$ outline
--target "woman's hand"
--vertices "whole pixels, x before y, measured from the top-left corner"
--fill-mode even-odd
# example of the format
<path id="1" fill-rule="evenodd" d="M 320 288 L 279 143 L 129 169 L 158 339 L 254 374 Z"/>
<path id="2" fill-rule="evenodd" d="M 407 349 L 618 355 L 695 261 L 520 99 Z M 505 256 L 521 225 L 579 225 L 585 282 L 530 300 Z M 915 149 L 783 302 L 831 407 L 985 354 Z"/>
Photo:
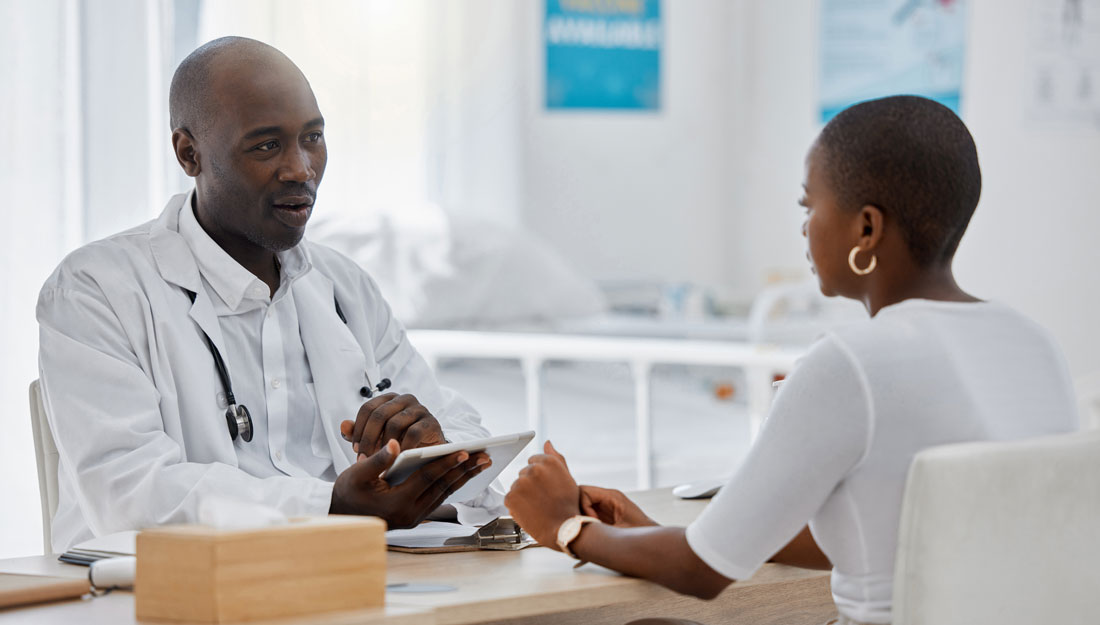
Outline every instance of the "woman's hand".
<path id="1" fill-rule="evenodd" d="M 545 453 L 532 456 L 513 484 L 504 502 L 517 523 L 541 544 L 554 549 L 558 549 L 556 542 L 558 529 L 563 522 L 573 516 L 580 514 L 580 489 L 571 475 L 564 459 L 554 448 L 548 440 L 544 446 Z"/>
<path id="2" fill-rule="evenodd" d="M 607 489 L 583 484 L 580 488 L 580 504 L 583 514 L 601 519 L 603 523 L 619 527 L 630 527 L 655 526 L 659 524 L 650 518 L 631 500 L 619 490 Z"/>

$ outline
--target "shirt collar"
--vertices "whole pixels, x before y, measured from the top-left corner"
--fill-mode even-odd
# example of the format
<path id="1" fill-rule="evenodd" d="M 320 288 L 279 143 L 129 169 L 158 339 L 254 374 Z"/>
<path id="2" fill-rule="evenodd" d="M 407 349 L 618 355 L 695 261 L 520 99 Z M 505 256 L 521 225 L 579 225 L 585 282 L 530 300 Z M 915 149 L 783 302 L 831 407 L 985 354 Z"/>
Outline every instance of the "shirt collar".
<path id="1" fill-rule="evenodd" d="M 188 195 L 180 210 L 179 221 L 179 232 L 191 249 L 201 275 L 231 310 L 236 310 L 244 299 L 263 301 L 268 301 L 270 290 L 265 283 L 241 265 L 214 241 L 198 222 L 193 209 L 194 189 Z M 309 271 L 312 267 L 308 253 L 300 244 L 277 254 L 280 266 L 280 287 L 276 294 L 286 291 L 295 280 Z"/>

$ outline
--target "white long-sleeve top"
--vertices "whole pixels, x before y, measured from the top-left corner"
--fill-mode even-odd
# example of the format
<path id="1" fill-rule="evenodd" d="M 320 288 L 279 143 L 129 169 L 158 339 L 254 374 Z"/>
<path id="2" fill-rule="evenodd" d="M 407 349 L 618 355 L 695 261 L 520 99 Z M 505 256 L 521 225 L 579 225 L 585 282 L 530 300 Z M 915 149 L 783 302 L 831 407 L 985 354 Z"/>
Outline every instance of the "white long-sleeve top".
<path id="1" fill-rule="evenodd" d="M 440 422 L 449 440 L 462 441 L 489 435 L 475 410 L 449 389 L 441 388 L 366 272 L 333 250 L 305 241 L 280 255 L 281 283 L 275 294 L 215 245 L 194 219 L 188 195 L 173 196 L 159 219 L 76 250 L 64 260 L 42 287 L 37 312 L 40 328 L 40 375 L 50 428 L 59 451 L 59 503 L 52 527 L 55 552 L 94 536 L 168 523 L 197 521 L 198 503 L 210 493 L 268 505 L 291 515 L 327 514 L 334 478 L 356 459 L 350 445 L 340 436 L 339 422 L 354 418 L 364 400 L 358 389 L 388 377 L 397 393 L 413 393 Z M 227 401 L 202 332 L 207 333 L 225 359 L 237 399 L 251 411 L 257 432 L 251 442 L 231 441 L 224 416 Z M 503 510 L 501 493 L 490 490 L 468 504 L 498 512 Z M 348 322 L 342 322 L 335 309 L 337 300 Z M 460 517 L 473 511 L 458 505 Z"/>
<path id="2" fill-rule="evenodd" d="M 1076 404 L 1068 371 L 1060 350 L 1039 326 L 1005 306 L 994 303 L 956 303 L 910 300 L 882 309 L 875 318 L 828 334 L 815 344 L 782 385 L 769 416 L 746 460 L 698 519 L 687 530 L 687 539 L 694 552 L 716 571 L 731 579 L 745 579 L 809 523 L 814 538 L 833 564 L 832 593 L 840 613 L 858 622 L 889 623 L 898 526 L 907 471 L 915 454 L 925 448 L 954 442 L 1015 439 L 1071 431 L 1077 428 Z"/>

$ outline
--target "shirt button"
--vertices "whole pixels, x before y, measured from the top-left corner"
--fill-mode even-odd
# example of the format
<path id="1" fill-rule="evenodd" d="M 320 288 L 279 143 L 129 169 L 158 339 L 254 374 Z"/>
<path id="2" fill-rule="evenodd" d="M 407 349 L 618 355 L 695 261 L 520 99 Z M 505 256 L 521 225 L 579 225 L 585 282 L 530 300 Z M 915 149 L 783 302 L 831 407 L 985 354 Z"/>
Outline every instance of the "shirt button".
<path id="1" fill-rule="evenodd" d="M 277 451 L 275 454 L 276 459 L 281 461 L 283 457 L 282 453 L 281 451 Z"/>
<path id="2" fill-rule="evenodd" d="M 278 379 L 274 379 L 271 383 L 272 388 L 276 389 L 280 388 L 282 382 Z"/>

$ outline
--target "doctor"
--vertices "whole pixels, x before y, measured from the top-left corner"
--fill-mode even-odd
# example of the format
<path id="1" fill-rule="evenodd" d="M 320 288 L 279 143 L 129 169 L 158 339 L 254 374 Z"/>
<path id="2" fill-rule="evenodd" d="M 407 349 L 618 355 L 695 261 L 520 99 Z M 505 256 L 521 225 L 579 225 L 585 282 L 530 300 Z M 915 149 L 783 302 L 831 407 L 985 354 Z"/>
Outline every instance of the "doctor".
<path id="1" fill-rule="evenodd" d="M 288 515 L 369 514 L 385 518 L 391 527 L 408 527 L 427 517 L 455 490 L 489 465 L 485 454 L 456 453 L 433 462 L 395 488 L 378 477 L 402 449 L 487 436 L 475 409 L 438 384 L 368 275 L 344 256 L 302 238 L 327 161 L 323 119 L 307 79 L 287 57 L 268 45 L 244 38 L 222 38 L 202 46 L 183 61 L 173 77 L 170 95 L 172 142 L 180 167 L 196 181 L 193 192 L 173 197 L 156 220 L 81 248 L 65 259 L 43 286 L 38 305 L 41 380 L 50 426 L 59 451 L 60 504 L 52 524 L 55 551 L 89 538 L 123 530 L 198 519 L 200 502 L 212 496 L 268 505 Z M 466 505 L 455 505 L 460 521 L 499 511 L 502 495 L 490 489 Z"/>

